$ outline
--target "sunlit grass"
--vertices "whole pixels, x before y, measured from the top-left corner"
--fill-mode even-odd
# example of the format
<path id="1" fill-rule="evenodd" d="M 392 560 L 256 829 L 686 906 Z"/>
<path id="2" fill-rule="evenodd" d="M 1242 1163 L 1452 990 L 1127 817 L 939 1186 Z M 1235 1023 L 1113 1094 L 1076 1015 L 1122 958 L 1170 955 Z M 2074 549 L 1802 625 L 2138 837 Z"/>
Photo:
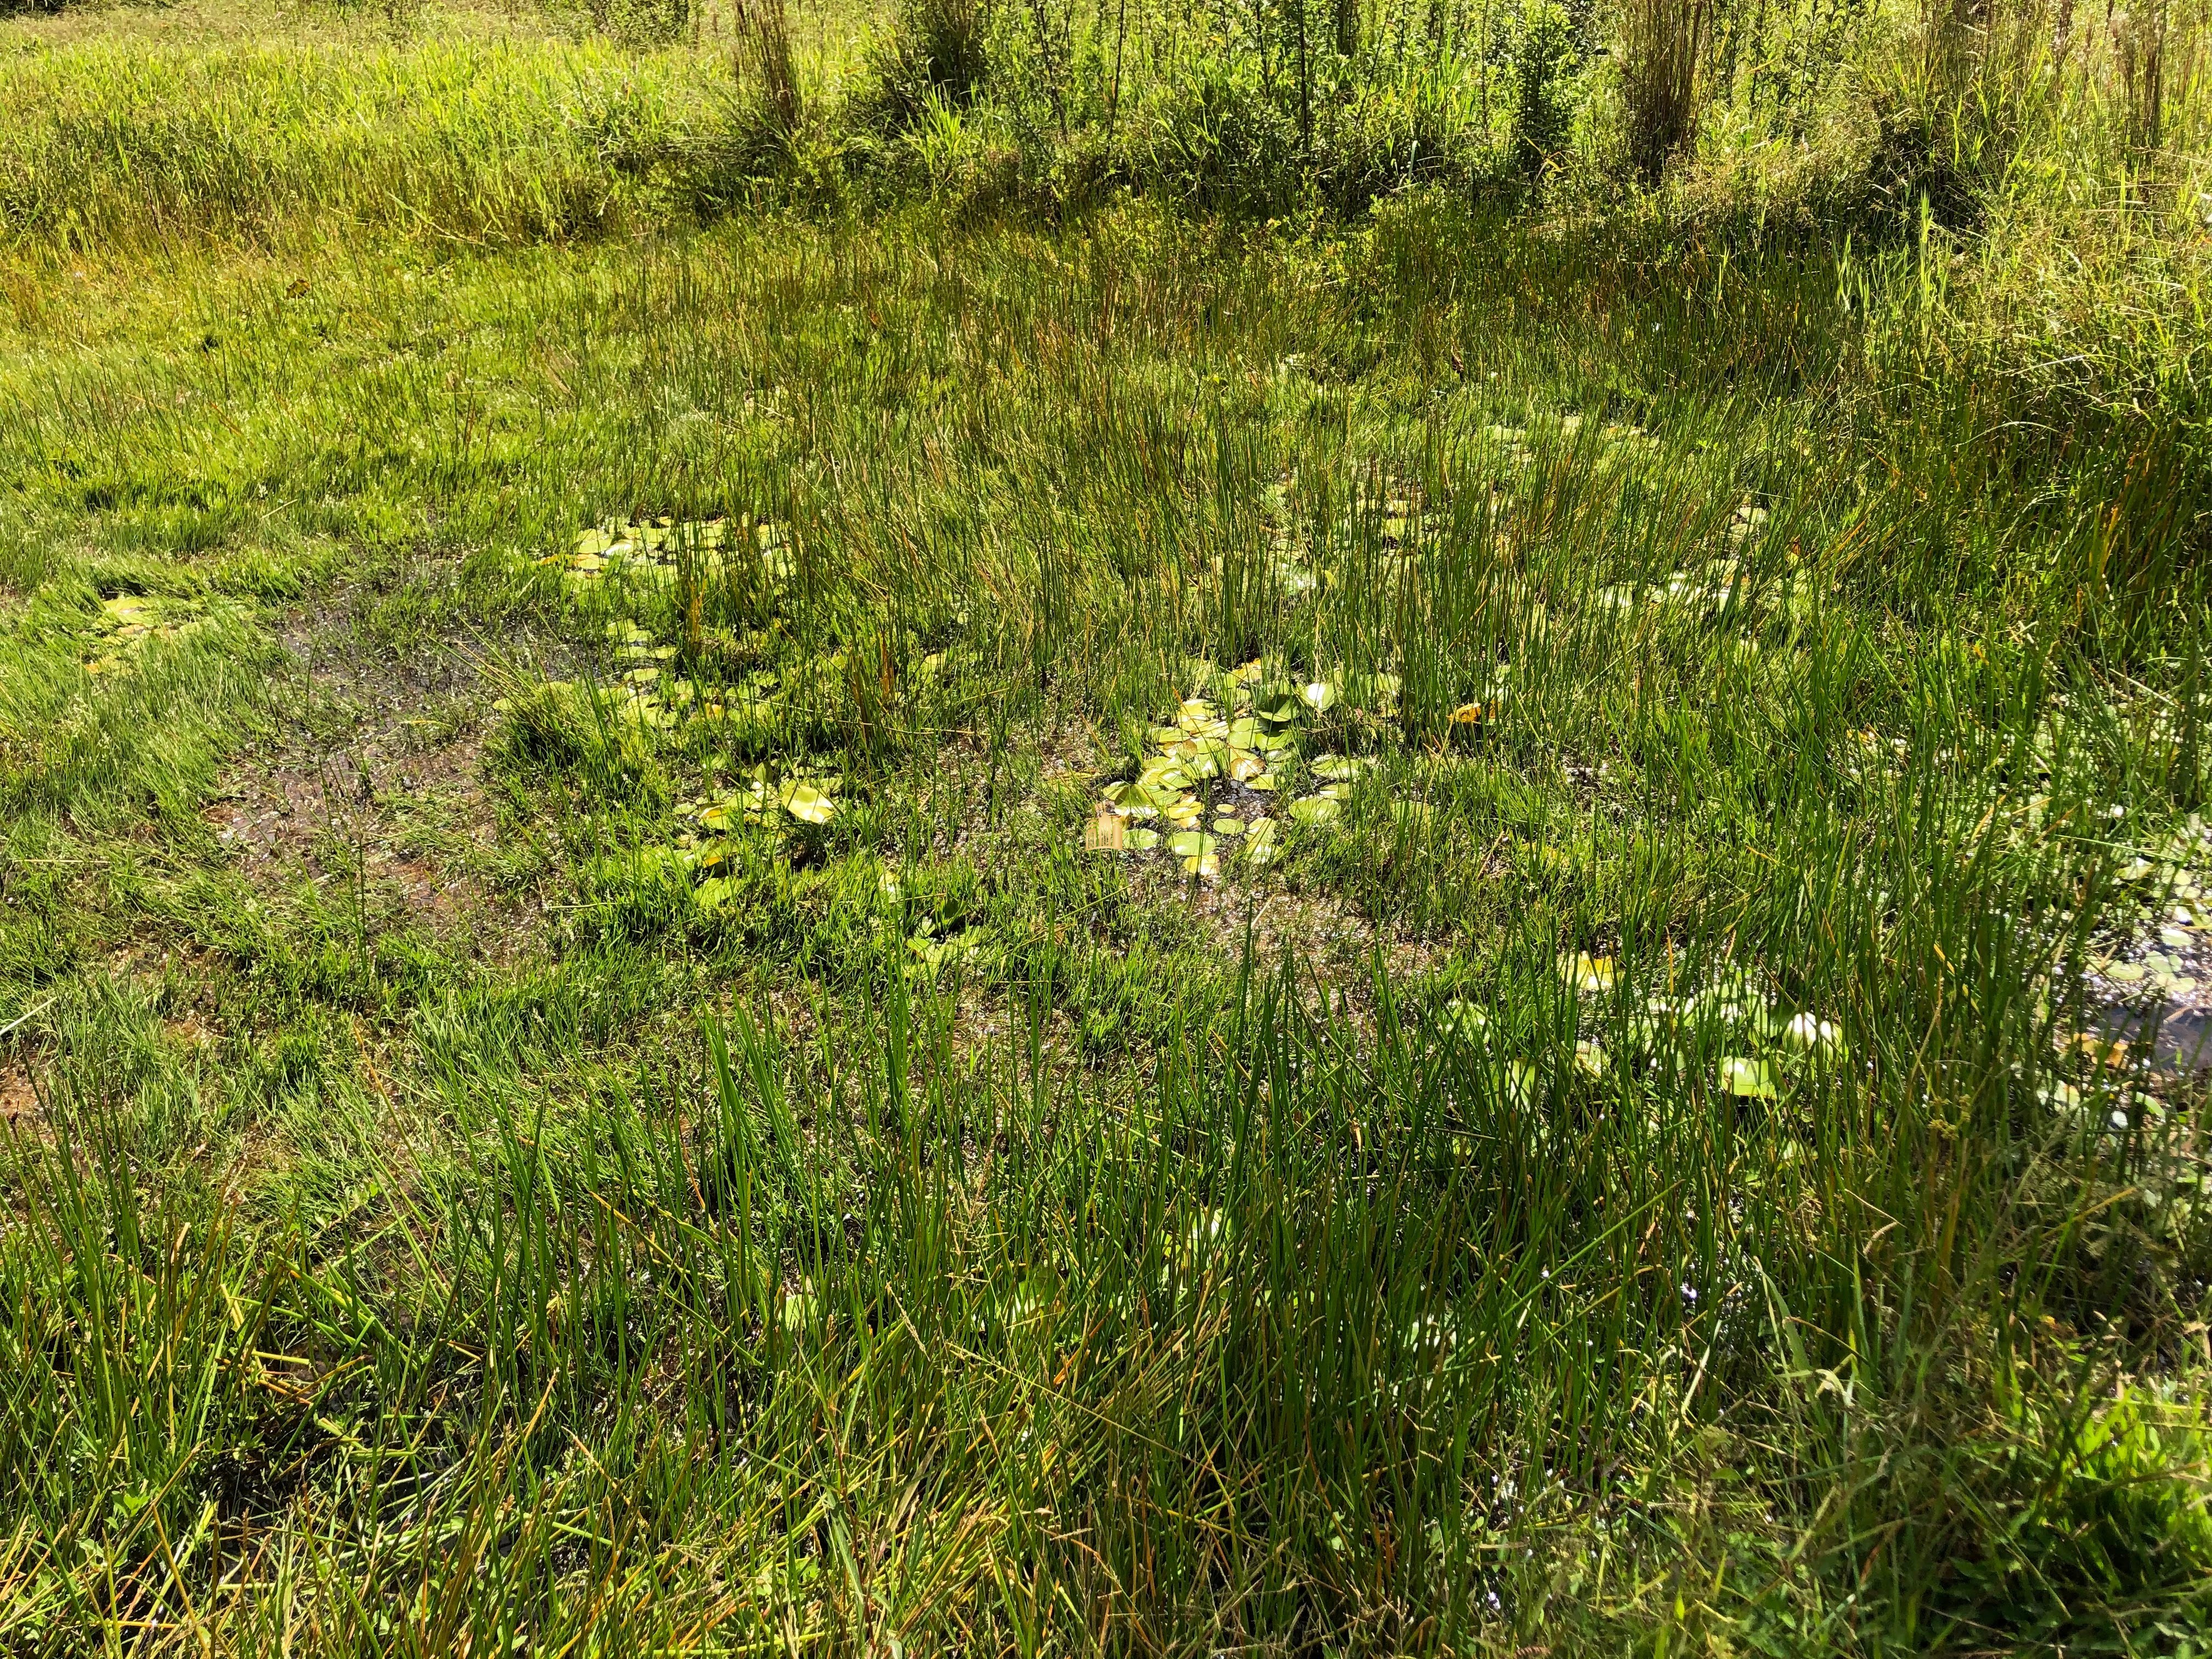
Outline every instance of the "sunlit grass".
<path id="1" fill-rule="evenodd" d="M 2181 1650 L 2207 1620 L 2202 1091 L 2142 1022 L 2197 993 L 2204 896 L 2202 527 L 2185 422 L 2053 407 L 2051 383 L 1948 373 L 1921 266 L 1813 244 L 1716 252 L 1410 194 L 1353 224 L 1271 233 L 1123 204 L 1071 226 L 952 224 L 947 213 L 693 224 L 647 202 L 561 246 L 474 248 L 390 216 L 392 173 L 443 118 L 394 99 L 352 151 L 311 112 L 378 93 L 312 59 L 255 67 L 343 235 L 262 215 L 279 189 L 179 147 L 173 210 L 239 216 L 213 249 L 125 216 L 25 252 L 0 377 L 0 1644 L 22 1650 Z M 498 241 L 533 240 L 505 185 L 466 167 L 415 200 Z M 404 47 L 410 75 L 445 52 L 456 100 L 514 94 L 482 44 Z M 496 135 L 515 192 L 546 187 L 528 131 Z"/>

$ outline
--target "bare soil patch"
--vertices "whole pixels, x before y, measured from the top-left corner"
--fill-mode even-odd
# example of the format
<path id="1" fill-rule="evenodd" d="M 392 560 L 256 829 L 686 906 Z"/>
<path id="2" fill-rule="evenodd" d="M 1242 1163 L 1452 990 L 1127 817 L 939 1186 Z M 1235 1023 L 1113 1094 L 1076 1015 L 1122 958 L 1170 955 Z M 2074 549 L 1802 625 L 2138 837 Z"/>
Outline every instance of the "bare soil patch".
<path id="1" fill-rule="evenodd" d="M 295 667 L 278 699 L 282 719 L 273 739 L 233 766 L 204 817 L 254 889 L 278 902 L 305 884 L 363 913 L 378 932 L 423 928 L 447 947 L 495 961 L 524 956 L 541 933 L 544 897 L 534 882 L 516 878 L 497 800 L 484 775 L 483 752 L 493 701 L 472 640 L 457 631 L 404 651 L 366 641 L 360 622 L 361 593 L 342 593 L 323 609 L 295 616 L 283 635 Z"/>

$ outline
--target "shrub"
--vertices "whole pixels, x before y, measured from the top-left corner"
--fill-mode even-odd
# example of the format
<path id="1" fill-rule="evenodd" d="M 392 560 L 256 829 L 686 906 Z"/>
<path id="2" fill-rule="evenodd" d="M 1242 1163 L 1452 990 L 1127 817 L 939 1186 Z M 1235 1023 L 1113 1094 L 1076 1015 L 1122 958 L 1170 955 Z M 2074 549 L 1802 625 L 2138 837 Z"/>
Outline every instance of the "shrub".
<path id="1" fill-rule="evenodd" d="M 984 0 L 902 0 L 891 34 L 872 47 L 868 58 L 875 83 L 875 112 L 882 124 L 903 128 L 920 118 L 933 101 L 955 106 L 972 103 L 987 79 L 988 16 Z"/>
<path id="2" fill-rule="evenodd" d="M 1575 55 L 1572 23 L 1565 11 L 1552 0 L 1534 0 L 1525 14 L 1511 52 L 1515 94 L 1514 152 L 1520 172 L 1527 178 L 1534 179 L 1565 147 L 1572 118 L 1569 82 Z"/>

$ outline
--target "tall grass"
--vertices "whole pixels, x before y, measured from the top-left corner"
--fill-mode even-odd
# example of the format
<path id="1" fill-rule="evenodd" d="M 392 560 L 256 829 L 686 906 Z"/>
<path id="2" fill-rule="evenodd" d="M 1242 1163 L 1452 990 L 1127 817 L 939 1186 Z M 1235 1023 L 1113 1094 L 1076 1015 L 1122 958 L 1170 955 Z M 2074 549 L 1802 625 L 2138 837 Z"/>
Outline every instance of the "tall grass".
<path id="1" fill-rule="evenodd" d="M 0 1632 L 34 1652 L 107 1628 L 216 1648 L 868 1646 L 950 1651 L 1309 1645 L 1369 1652 L 1690 1643 L 1844 1651 L 2179 1644 L 2206 1620 L 2200 1101 L 2083 1045 L 2082 963 L 2142 919 L 2132 854 L 2166 848 L 2204 790 L 2196 522 L 2118 428 L 2039 432 L 2002 381 L 1869 377 L 1861 321 L 1819 256 L 1661 264 L 1634 246 L 1539 238 L 1425 198 L 1383 211 L 1348 243 L 1233 247 L 1139 213 L 1072 235 L 740 225 L 677 247 L 525 252 L 457 264 L 411 309 L 414 270 L 332 272 L 283 304 L 225 302 L 226 356 L 122 336 L 10 368 L 0 431 L 27 533 L 108 550 L 58 570 L 5 663 L 9 764 L 38 737 L 45 772 L 11 772 L 5 982 L 45 1098 L 6 1141 Z M 436 522 L 455 628 L 556 627 L 580 680 L 633 618 L 718 698 L 777 675 L 759 723 L 641 736 L 581 692 L 486 712 L 489 781 L 560 850 L 557 948 L 498 970 L 456 962 L 317 891 L 241 897 L 188 836 L 196 774 L 161 862 L 117 832 L 97 883 L 80 871 L 93 798 L 121 812 L 155 787 L 172 717 L 237 644 L 194 634 L 114 696 L 87 689 L 74 632 L 107 590 L 216 572 L 147 554 L 189 456 L 211 525 L 307 525 L 381 560 Z M 1091 799 L 1200 670 L 1253 655 L 1343 688 L 1311 741 L 1370 761 L 1334 829 L 1287 830 L 1283 860 L 1205 889 L 1079 849 Z M 637 502 L 785 524 L 787 577 L 577 592 L 530 560 Z M 667 877 L 672 801 L 763 758 L 837 770 L 848 803 L 820 832 L 745 843 L 717 910 Z M 106 933 L 157 927 L 194 957 L 171 983 L 104 971 Z M 218 1064 L 187 1061 L 167 1027 L 203 984 L 226 1031 Z M 258 389 L 256 421 L 177 395 L 227 374 Z M 1328 951 L 1337 914 L 1366 918 L 1373 957 Z M 325 330 L 357 306 L 391 319 L 397 339 Z M 359 434 L 435 428 L 441 442 L 364 453 Z M 395 580 L 384 636 L 437 595 Z"/>
<path id="2" fill-rule="evenodd" d="M 2197 96 L 2160 93 L 2164 200 L 2107 188 L 2144 173 L 2145 66 L 2007 10 L 1903 38 L 1850 175 L 1750 227 L 1714 150 L 1800 145 L 1843 77 L 1668 13 L 1663 55 L 1605 70 L 1603 19 L 1552 9 L 1182 13 L 1037 9 L 908 20 L 910 106 L 799 84 L 783 12 L 747 11 L 753 88 L 730 100 L 726 48 L 627 55 L 597 43 L 44 48 L 0 97 L 10 349 L 0 356 L 0 1647 L 228 1650 L 1677 1652 L 2183 1651 L 2212 1626 L 2204 1334 L 2212 1248 L 2202 1079 L 2152 1066 L 2145 941 L 2194 951 L 2208 902 L 2202 252 L 2183 208 Z M 1085 851 L 1085 825 L 1195 696 L 1231 708 L 1243 665 L 1297 712 L 1283 787 L 1215 800 L 1280 823 L 1272 861 Z M 732 828 L 706 886 L 696 805 L 759 768 L 838 781 L 827 821 Z M 717 562 L 682 533 L 665 580 L 557 568 L 582 526 L 641 514 L 732 525 Z M 297 775 L 341 745 L 359 757 L 350 798 L 318 795 L 295 863 L 241 860 L 211 822 L 290 819 Z M 514 938 L 476 952 L 410 912 L 392 865 L 511 905 Z M 947 199 L 915 216 L 729 216 L 802 173 L 833 206 L 920 188 Z M 1648 116 L 1657 192 L 1621 188 L 1611 88 Z M 114 602 L 161 602 L 187 624 L 123 643 Z M 474 701 L 432 708 L 406 675 L 443 656 Z M 1191 207 L 1297 213 L 1268 229 Z"/>

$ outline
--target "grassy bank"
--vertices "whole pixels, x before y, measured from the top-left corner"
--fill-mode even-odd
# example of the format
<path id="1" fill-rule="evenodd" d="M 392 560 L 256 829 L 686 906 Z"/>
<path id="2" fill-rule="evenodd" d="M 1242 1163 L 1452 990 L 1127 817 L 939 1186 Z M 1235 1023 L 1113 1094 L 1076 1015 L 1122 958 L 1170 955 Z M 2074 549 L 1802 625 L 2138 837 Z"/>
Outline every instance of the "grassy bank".
<path id="1" fill-rule="evenodd" d="M 8 298 L 0 317 L 0 1642 L 14 1650 L 448 1651 L 2196 1652 L 2212 1614 L 2203 1389 L 2212 1238 L 2197 1041 L 2212 1021 L 2201 462 L 2179 301 L 2048 283 L 2060 322 L 2112 356 L 2076 374 L 2027 349 L 2035 245 L 1935 219 L 1875 239 L 1715 229 L 1720 118 L 1660 195 L 1605 205 L 1562 165 L 1529 197 L 1435 180 L 1343 216 L 1267 225 L 1146 185 L 1079 211 L 888 184 L 854 140 L 819 195 L 681 201 L 678 173 L 618 168 L 577 136 L 573 88 L 601 76 L 708 131 L 714 30 L 643 51 L 507 22 L 319 19 L 149 46 L 131 15 L 25 25 L 32 84 L 112 118 L 97 144 L 33 105 L 8 128 Z M 2185 269 L 2193 232 L 2142 230 L 2127 269 Z M 191 110 L 235 143 L 143 137 Z M 530 219 L 572 180 L 597 216 Z"/>

